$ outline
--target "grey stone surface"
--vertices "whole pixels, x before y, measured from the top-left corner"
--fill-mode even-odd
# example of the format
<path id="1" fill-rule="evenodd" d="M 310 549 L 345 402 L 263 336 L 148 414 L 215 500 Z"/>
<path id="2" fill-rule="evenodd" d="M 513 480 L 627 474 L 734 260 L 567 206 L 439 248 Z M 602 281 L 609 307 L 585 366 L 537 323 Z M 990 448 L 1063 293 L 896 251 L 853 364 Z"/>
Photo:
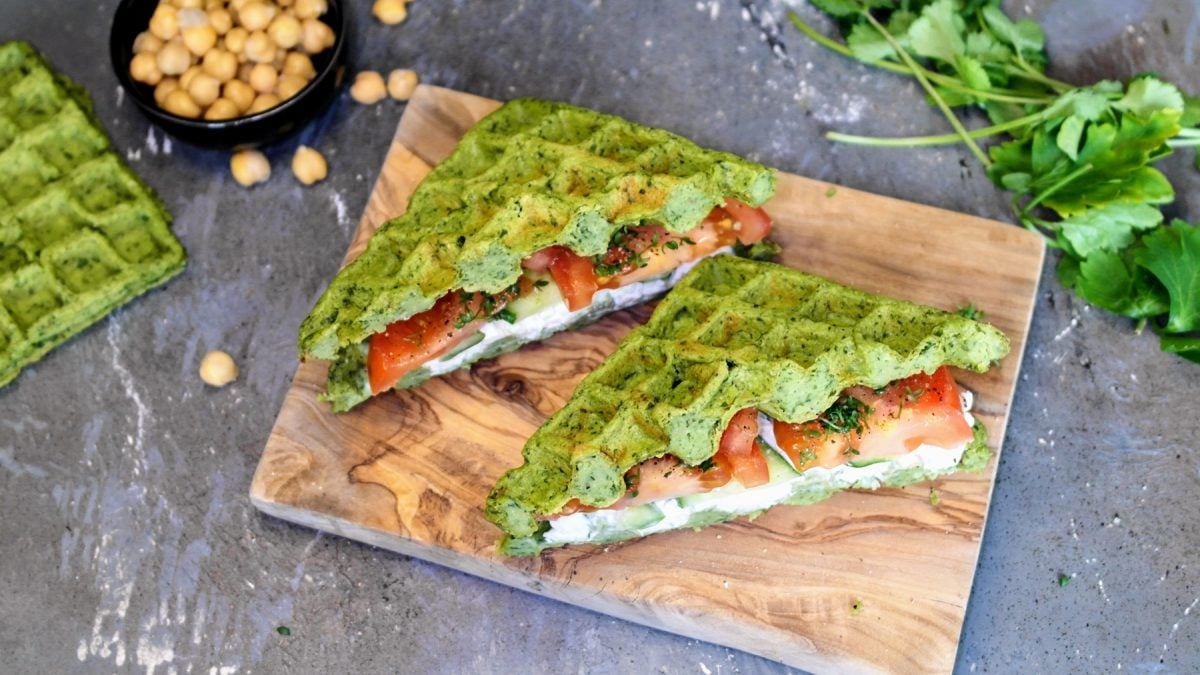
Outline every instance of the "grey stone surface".
<path id="1" fill-rule="evenodd" d="M 357 106 L 344 97 L 297 137 L 269 150 L 276 176 L 250 192 L 231 182 L 224 153 L 183 146 L 152 129 L 120 93 L 107 61 L 107 31 L 114 2 L 0 0 L 0 39 L 27 38 L 90 90 L 115 143 L 176 213 L 175 229 L 191 256 L 188 270 L 168 286 L 118 311 L 29 369 L 0 395 L 0 665 L 5 672 L 524 672 L 776 672 L 783 667 L 743 653 L 657 632 L 261 516 L 247 503 L 248 482 L 295 365 L 294 330 L 336 268 L 371 187 L 403 105 Z M 958 659 L 962 672 L 1200 671 L 1200 570 L 1196 569 L 1200 368 L 1158 352 L 1154 337 L 1076 301 L 1054 280 L 1051 255 L 1039 298 Z M 983 216 L 1008 219 L 1006 201 L 962 149 L 887 151 L 834 146 L 821 137 L 828 130 L 890 135 L 942 132 L 944 124 L 912 84 L 822 51 L 782 23 L 785 5 L 777 0 L 644 2 L 637 0 L 418 0 L 405 25 L 388 29 L 369 20 L 367 0 L 351 3 L 356 20 L 352 61 L 361 68 L 415 67 L 427 81 L 497 98 L 526 95 L 568 100 L 685 133 L 698 141 L 819 179 Z M 1200 92 L 1196 45 L 1200 16 L 1196 3 L 1131 0 L 1037 0 L 1008 6 L 1046 21 L 1055 75 L 1075 82 L 1153 70 Z M 330 159 L 331 179 L 305 190 L 291 178 L 286 162 L 298 141 L 319 147 Z M 242 379 L 224 390 L 206 389 L 194 374 L 201 354 L 216 347 L 232 352 L 242 366 Z M 1163 162 L 1179 191 L 1175 213 L 1199 220 L 1195 199 L 1200 183 L 1187 152 Z"/>

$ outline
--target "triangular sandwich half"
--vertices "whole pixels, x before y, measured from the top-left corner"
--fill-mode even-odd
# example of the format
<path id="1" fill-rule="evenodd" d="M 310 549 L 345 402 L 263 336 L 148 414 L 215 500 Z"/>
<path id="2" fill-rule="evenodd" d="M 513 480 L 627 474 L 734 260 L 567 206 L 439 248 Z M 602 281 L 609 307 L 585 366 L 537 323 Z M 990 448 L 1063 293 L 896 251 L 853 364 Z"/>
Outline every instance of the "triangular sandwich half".
<path id="1" fill-rule="evenodd" d="M 961 470 L 982 468 L 989 456 L 984 429 L 969 416 L 969 395 L 959 389 L 948 366 L 983 372 L 1008 352 L 1008 339 L 994 327 L 962 316 L 907 302 L 876 296 L 778 265 L 722 256 L 700 262 L 661 302 L 647 324 L 631 332 L 605 362 L 582 381 L 568 403 L 533 434 L 523 450 L 524 464 L 503 474 L 487 499 L 486 514 L 505 534 L 499 549 L 508 555 L 531 555 L 549 547 L 580 543 L 608 543 L 684 527 L 699 527 L 762 511 L 773 505 L 814 503 L 842 489 L 905 485 Z"/>
<path id="2" fill-rule="evenodd" d="M 347 410 L 380 391 L 410 386 L 663 294 L 681 275 L 680 268 L 721 251 L 761 252 L 771 221 L 758 207 L 772 195 L 776 178 L 768 168 L 726 153 L 704 149 L 681 137 L 604 114 L 559 103 L 525 99 L 508 102 L 468 131 L 453 154 L 433 170 L 414 192 L 405 215 L 385 223 L 372 238 L 366 251 L 338 274 L 300 328 L 299 344 L 302 357 L 332 360 L 326 396 L 336 411 Z"/>

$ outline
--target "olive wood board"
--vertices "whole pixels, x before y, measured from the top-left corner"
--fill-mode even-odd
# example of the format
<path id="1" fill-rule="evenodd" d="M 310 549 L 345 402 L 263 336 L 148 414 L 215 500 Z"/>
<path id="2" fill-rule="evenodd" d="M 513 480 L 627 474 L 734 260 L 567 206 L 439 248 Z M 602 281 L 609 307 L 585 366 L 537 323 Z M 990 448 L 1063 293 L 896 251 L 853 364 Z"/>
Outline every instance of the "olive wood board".
<path id="1" fill-rule="evenodd" d="M 339 416 L 320 400 L 326 366 L 312 361 L 299 365 L 250 487 L 252 502 L 268 514 L 648 626 L 758 654 L 798 668 L 823 672 L 949 672 L 953 666 L 996 472 L 996 457 L 981 474 L 965 474 L 899 489 L 842 493 L 814 506 L 776 507 L 753 521 L 743 519 L 697 531 L 677 531 L 619 545 L 566 547 L 525 559 L 505 559 L 493 550 L 500 533 L 482 514 L 485 497 L 499 474 L 520 463 L 523 443 L 630 329 L 647 318 L 651 307 L 640 307 L 403 392 L 384 395 Z M 1039 237 L 1011 225 L 878 196 L 780 172 L 776 196 L 765 206 L 776 223 L 772 237 L 783 246 L 782 263 L 861 288 L 948 309 L 972 303 L 1012 339 L 1012 353 L 988 374 L 959 373 L 961 382 L 976 393 L 976 416 L 986 424 L 998 458 L 1035 298 L 1045 248 Z M 499 103 L 443 88 L 420 86 L 406 108 L 346 259 L 361 253 L 369 237 L 386 219 L 399 215 L 422 177 L 452 151 L 461 135 Z"/>

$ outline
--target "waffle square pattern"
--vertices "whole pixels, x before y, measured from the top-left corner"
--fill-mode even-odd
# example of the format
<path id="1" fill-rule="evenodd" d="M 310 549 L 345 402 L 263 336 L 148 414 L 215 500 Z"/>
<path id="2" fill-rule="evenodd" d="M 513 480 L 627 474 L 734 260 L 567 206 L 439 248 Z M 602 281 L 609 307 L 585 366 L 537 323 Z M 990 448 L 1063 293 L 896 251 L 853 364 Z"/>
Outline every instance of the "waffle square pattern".
<path id="1" fill-rule="evenodd" d="M 53 71 L 43 58 L 25 42 L 10 42 L 0 45 L 0 387 L 14 379 L 21 369 L 124 303 L 178 273 L 185 264 L 185 253 L 169 228 L 170 215 L 149 188 L 119 159 L 92 114 L 90 101 L 81 89 Z"/>
<path id="2" fill-rule="evenodd" d="M 858 385 L 878 388 L 918 372 L 932 373 L 943 364 L 982 372 L 1008 352 L 1008 338 L 990 325 L 933 308 L 874 295 L 778 265 L 721 255 L 701 262 L 660 303 L 647 324 L 630 333 L 606 361 L 581 382 L 570 400 L 533 435 L 523 450 L 525 464 L 503 475 L 488 500 L 488 517 L 512 536 L 530 536 L 538 529 L 538 517 L 555 513 L 573 498 L 588 506 L 607 506 L 625 493 L 624 475 L 633 465 L 669 452 L 691 467 L 715 455 L 721 434 L 737 411 L 753 406 L 774 419 L 797 423 L 814 419 L 836 401 L 843 389 Z"/>

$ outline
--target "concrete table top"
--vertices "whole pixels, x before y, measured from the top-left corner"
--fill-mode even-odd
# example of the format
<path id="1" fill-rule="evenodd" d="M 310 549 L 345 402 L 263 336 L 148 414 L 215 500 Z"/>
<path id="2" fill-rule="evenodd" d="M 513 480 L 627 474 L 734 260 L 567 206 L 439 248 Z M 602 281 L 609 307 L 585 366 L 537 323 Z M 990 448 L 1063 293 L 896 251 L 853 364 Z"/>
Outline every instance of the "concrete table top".
<path id="1" fill-rule="evenodd" d="M 261 516 L 246 498 L 250 478 L 296 363 L 295 329 L 337 267 L 404 107 L 391 101 L 367 108 L 343 98 L 295 137 L 267 150 L 276 175 L 265 185 L 245 191 L 230 179 L 226 153 L 185 146 L 151 127 L 119 90 L 107 58 L 107 35 L 115 2 L 0 2 L 0 40 L 26 38 L 89 90 L 115 144 L 169 205 L 191 262 L 182 277 L 115 313 L 42 360 L 0 394 L 0 670 L 11 672 L 390 672 L 777 672 L 783 667 L 749 655 L 651 630 Z M 960 671 L 1200 671 L 1200 524 L 1194 510 L 1200 482 L 1200 367 L 1158 352 L 1156 337 L 1078 301 L 1056 281 L 1049 256 L 958 658 Z M 777 0 L 708 0 L 652 4 L 635 0 L 513 1 L 419 0 L 402 26 L 384 27 L 370 18 L 366 1 L 353 4 L 352 68 L 416 68 L 424 81 L 497 98 L 533 96 L 570 101 L 663 127 L 783 169 L 851 187 L 1009 221 L 1007 201 L 963 148 L 891 151 L 833 145 L 821 136 L 830 130 L 879 135 L 941 133 L 946 126 L 911 82 L 829 54 L 783 23 L 787 5 Z M 1053 75 L 1080 83 L 1152 70 L 1197 93 L 1200 6 L 1144 0 L 1038 0 L 1006 5 L 1010 13 L 1035 16 L 1047 28 Z M 1186 150 L 1161 163 L 1179 191 L 1172 214 L 1200 220 L 1200 179 Z M 242 366 L 242 379 L 222 390 L 207 389 L 195 374 L 200 358 L 210 348 L 230 351 Z M 298 142 L 322 149 L 331 163 L 330 179 L 305 190 L 290 175 L 288 159 Z M 827 28 L 811 7 L 803 14 Z"/>

